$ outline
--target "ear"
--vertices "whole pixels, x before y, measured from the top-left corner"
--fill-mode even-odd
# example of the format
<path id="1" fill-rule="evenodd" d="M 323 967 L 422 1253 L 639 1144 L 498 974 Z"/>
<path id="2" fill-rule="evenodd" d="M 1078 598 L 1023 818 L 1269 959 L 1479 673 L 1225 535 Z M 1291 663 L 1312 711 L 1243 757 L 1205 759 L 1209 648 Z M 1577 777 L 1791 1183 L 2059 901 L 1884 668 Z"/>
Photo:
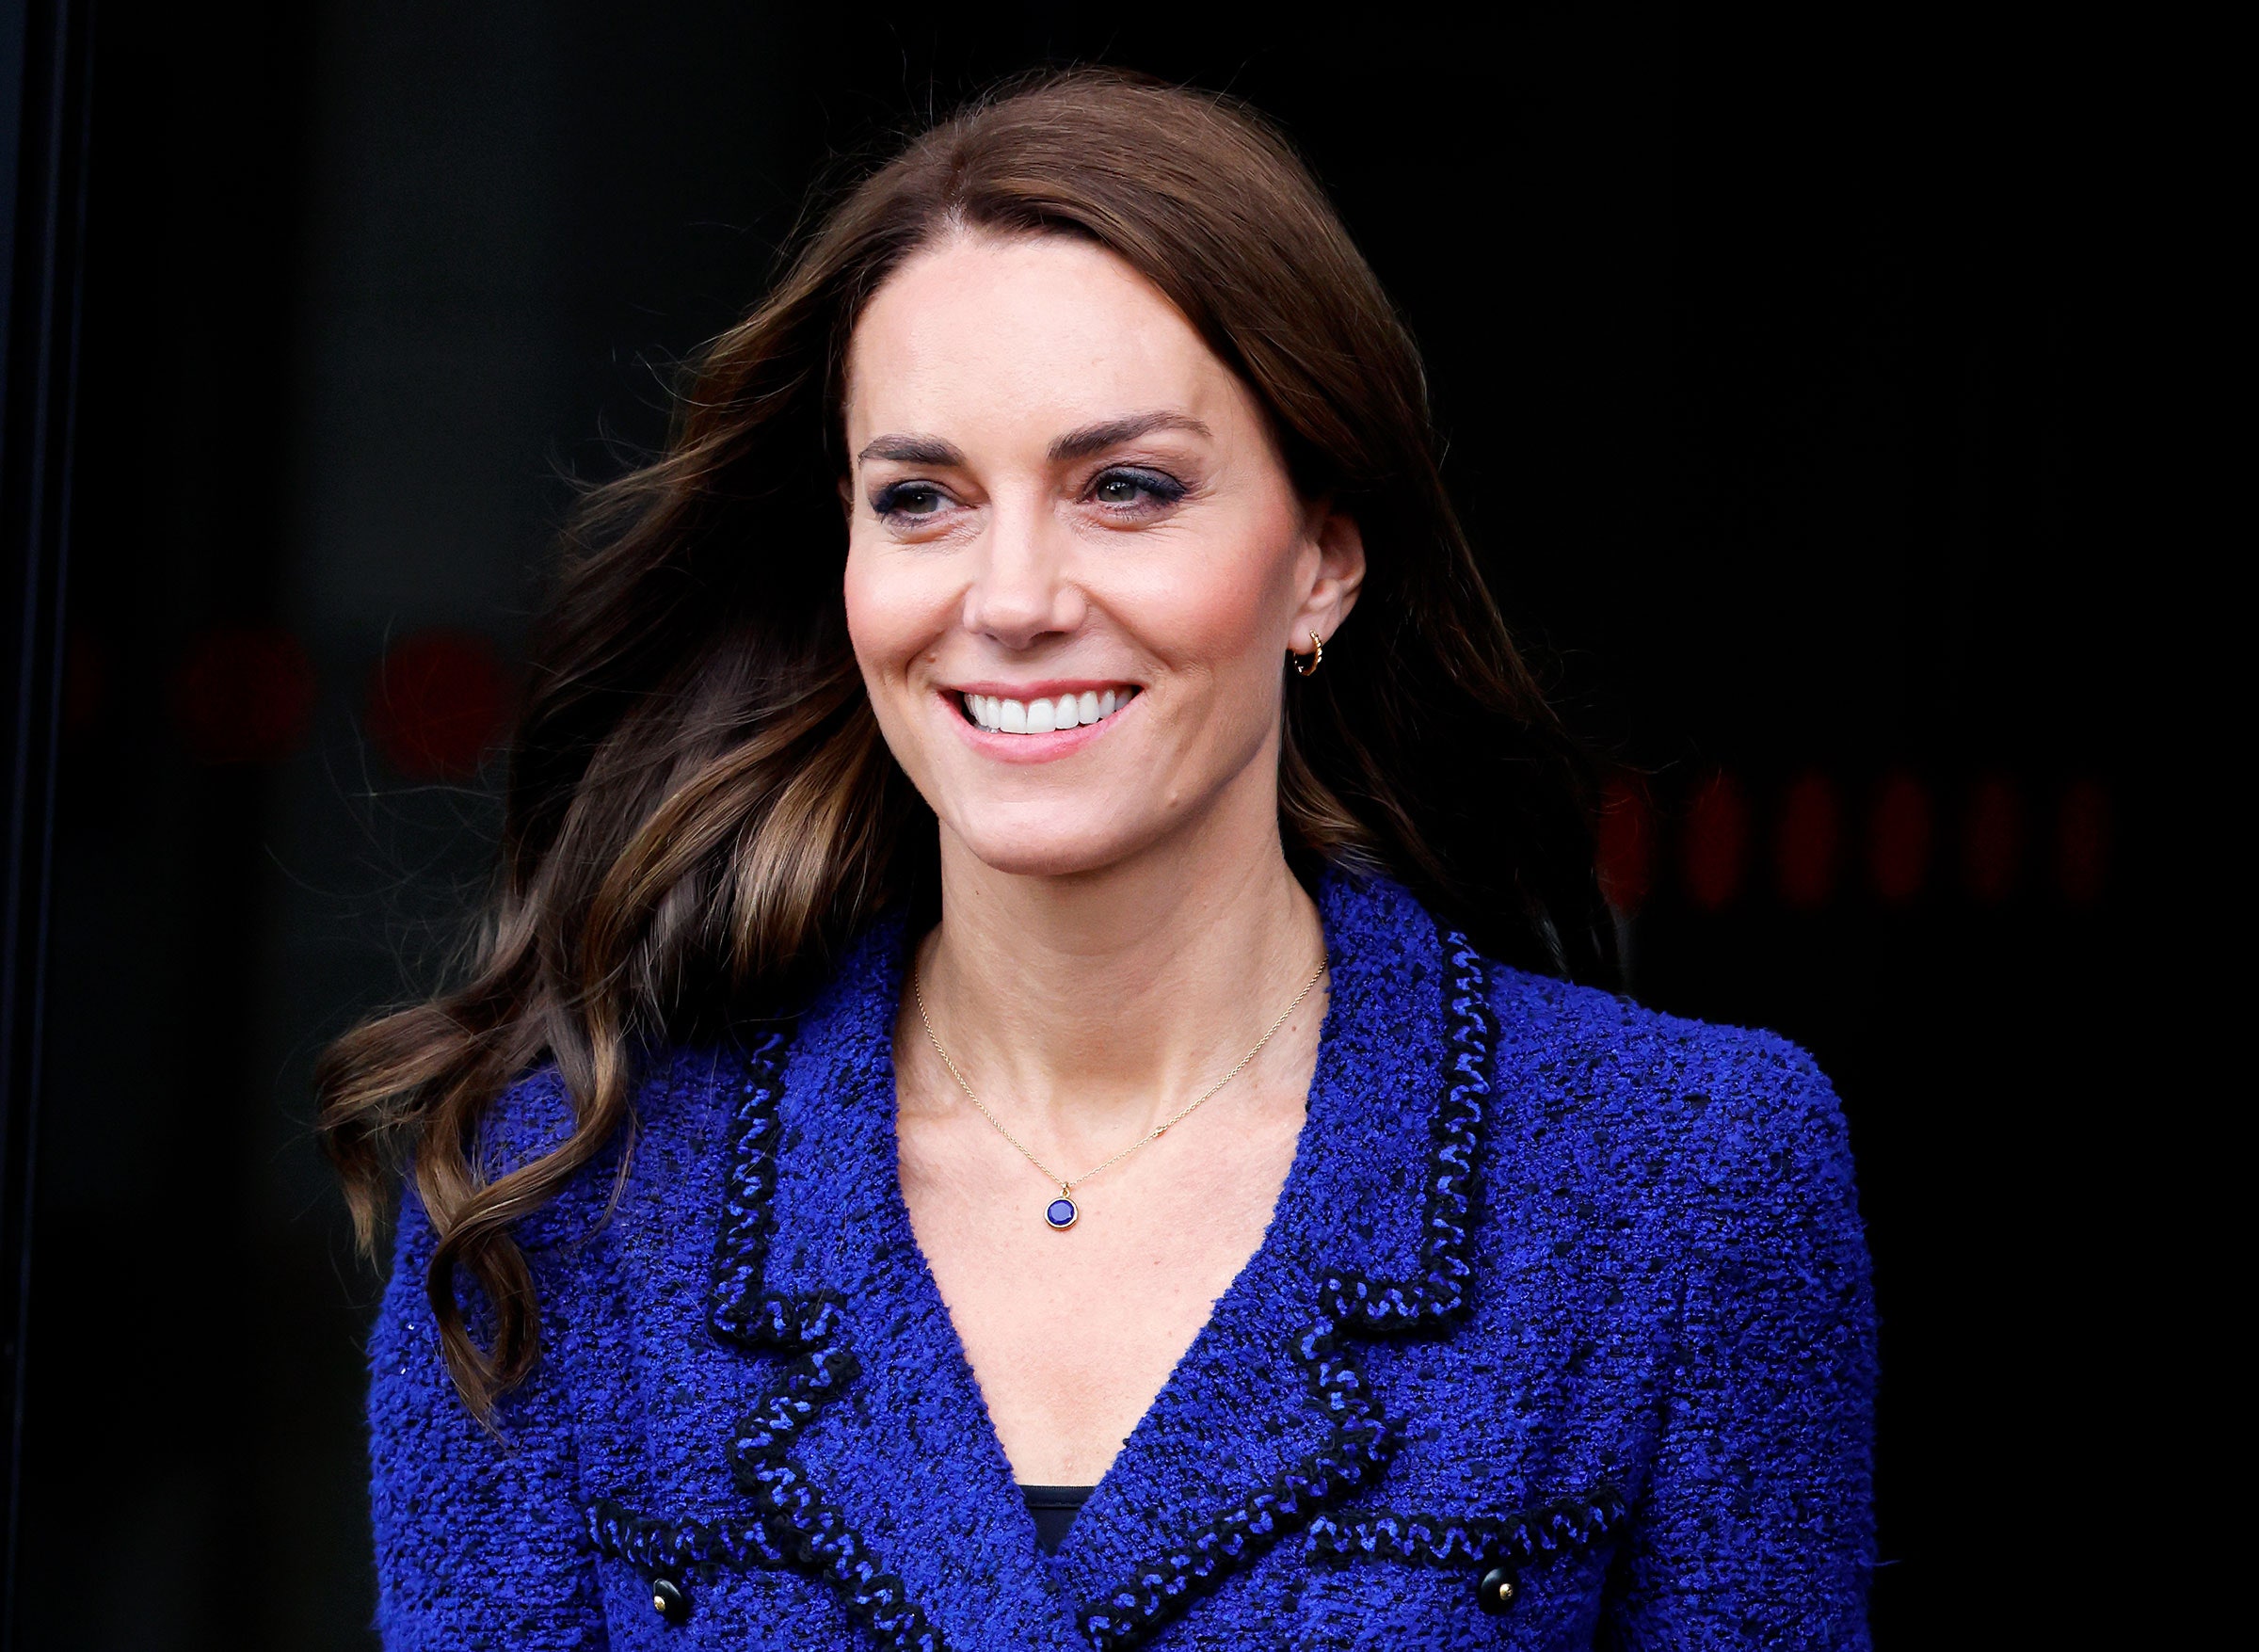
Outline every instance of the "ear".
<path id="1" fill-rule="evenodd" d="M 1311 633 L 1329 641 L 1354 605 L 1368 567 L 1361 533 L 1356 521 L 1325 498 L 1310 504 L 1306 521 L 1306 554 L 1315 552 L 1311 581 L 1292 620 L 1284 645 L 1290 652 L 1307 653 Z"/>

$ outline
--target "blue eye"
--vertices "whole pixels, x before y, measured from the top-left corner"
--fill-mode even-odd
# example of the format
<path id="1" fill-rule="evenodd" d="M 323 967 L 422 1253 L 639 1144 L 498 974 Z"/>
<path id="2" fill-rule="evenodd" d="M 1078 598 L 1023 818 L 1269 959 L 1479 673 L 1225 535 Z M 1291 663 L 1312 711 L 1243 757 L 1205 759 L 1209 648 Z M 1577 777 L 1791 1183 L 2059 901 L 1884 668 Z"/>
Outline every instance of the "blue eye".
<path id="1" fill-rule="evenodd" d="M 946 502 L 939 489 L 930 483 L 907 482 L 889 485 L 876 490 L 872 499 L 873 509 L 879 517 L 922 517 L 936 514 Z"/>
<path id="2" fill-rule="evenodd" d="M 1182 498 L 1187 490 L 1183 484 L 1162 473 L 1140 468 L 1113 468 L 1100 473 L 1091 487 L 1091 497 L 1101 505 L 1119 507 L 1174 504 Z"/>

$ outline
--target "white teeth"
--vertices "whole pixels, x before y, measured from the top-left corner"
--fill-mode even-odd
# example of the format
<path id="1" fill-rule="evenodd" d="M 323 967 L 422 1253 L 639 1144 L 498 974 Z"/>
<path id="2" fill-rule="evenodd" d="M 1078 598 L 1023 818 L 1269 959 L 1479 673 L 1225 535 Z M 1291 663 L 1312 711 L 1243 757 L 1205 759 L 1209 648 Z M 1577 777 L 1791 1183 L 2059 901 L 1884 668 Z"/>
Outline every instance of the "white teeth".
<path id="1" fill-rule="evenodd" d="M 970 720 L 984 730 L 1017 734 L 1043 733 L 1097 723 L 1129 704 L 1138 691 L 1133 687 L 1120 690 L 1090 691 L 1026 701 L 975 694 L 963 694 L 960 700 Z"/>

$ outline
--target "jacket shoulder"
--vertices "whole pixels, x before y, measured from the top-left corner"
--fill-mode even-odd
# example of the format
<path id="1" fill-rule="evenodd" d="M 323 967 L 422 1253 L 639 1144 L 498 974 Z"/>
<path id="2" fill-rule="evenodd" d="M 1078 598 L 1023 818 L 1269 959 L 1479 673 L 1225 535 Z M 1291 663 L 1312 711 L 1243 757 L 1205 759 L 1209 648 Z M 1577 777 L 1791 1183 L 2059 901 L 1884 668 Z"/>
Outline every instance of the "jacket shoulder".
<path id="1" fill-rule="evenodd" d="M 1770 1202 L 1793 1188 L 1797 1204 L 1848 1198 L 1853 1186 L 1848 1132 L 1835 1091 L 1812 1056 L 1798 1044 L 1769 1031 L 1720 1025 L 1659 1012 L 1621 995 L 1498 966 L 1491 997 L 1499 1026 L 1502 1068 L 1519 1068 L 1547 1091 L 1562 1118 L 1609 1133 L 1650 1170 L 1648 1180 L 1706 1203 Z"/>
<path id="2" fill-rule="evenodd" d="M 725 1083 L 726 1058 L 714 1051 L 669 1046 L 645 1058 L 633 1089 L 628 1116 L 586 1163 L 579 1166 L 553 1196 L 518 1221 L 521 1243 L 536 1245 L 584 1233 L 609 1211 L 628 1162 L 656 1152 L 671 1160 L 685 1152 L 696 1154 L 712 1120 L 713 1097 Z M 537 1163 L 568 1146 L 577 1130 L 581 1112 L 566 1079 L 555 1062 L 546 1062 L 521 1074 L 489 1104 L 480 1120 L 473 1156 L 489 1182 Z"/>

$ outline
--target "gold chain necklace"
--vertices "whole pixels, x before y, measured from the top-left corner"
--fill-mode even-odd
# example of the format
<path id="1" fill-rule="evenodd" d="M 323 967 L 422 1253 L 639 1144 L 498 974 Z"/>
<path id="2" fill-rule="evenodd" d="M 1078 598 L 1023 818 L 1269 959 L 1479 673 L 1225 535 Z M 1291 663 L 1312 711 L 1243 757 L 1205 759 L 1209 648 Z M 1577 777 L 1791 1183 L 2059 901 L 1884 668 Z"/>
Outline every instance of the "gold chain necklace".
<path id="1" fill-rule="evenodd" d="M 1072 1179 L 1058 1178 L 988 1110 L 980 1099 L 941 1044 L 930 1021 L 917 972 L 912 977 L 913 997 L 926 1037 L 960 1089 L 993 1128 L 1049 1181 L 1059 1187 L 1059 1195 L 1046 1207 L 1045 1221 L 1054 1230 L 1063 1231 L 1074 1226 L 1080 1210 L 1071 1196 L 1072 1188 L 1089 1180 L 1157 1139 L 1182 1121 L 1236 1078 L 1263 1050 L 1326 972 L 1326 963 L 1322 958 L 1295 997 L 1257 1043 L 1225 1076 L 1184 1108 L 1098 1165 Z"/>

